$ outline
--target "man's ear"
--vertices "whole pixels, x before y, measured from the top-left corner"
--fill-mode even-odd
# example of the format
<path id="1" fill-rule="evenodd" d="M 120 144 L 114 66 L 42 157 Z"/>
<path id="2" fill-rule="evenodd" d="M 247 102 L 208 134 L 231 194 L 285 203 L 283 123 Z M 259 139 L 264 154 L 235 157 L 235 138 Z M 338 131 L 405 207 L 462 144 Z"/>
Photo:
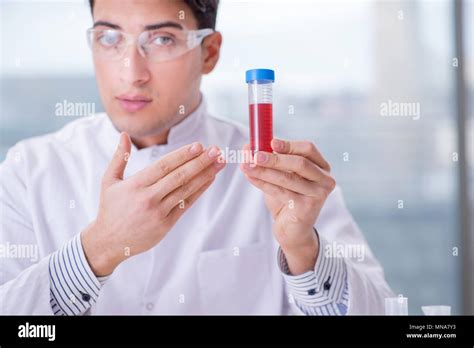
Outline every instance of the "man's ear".
<path id="1" fill-rule="evenodd" d="M 205 38 L 202 45 L 203 53 L 202 60 L 203 58 L 202 70 L 202 74 L 208 74 L 213 70 L 217 63 L 219 59 L 220 53 L 220 49 L 222 42 L 222 36 L 219 32 L 215 32 L 209 36 Z"/>

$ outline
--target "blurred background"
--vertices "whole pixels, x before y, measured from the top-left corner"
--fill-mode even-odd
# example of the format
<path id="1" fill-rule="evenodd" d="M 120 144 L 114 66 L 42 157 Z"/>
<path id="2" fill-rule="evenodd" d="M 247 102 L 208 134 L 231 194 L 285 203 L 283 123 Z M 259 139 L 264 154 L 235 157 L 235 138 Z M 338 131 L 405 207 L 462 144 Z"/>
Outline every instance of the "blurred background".
<path id="1" fill-rule="evenodd" d="M 335 177 L 345 194 L 347 204 L 384 269 L 387 280 L 395 293 L 408 297 L 410 314 L 421 314 L 420 305 L 450 304 L 453 314 L 473 314 L 473 254 L 474 140 L 474 104 L 473 1 L 436 0 L 414 1 L 347 1 L 255 0 L 243 1 L 221 0 L 217 24 L 224 37 L 221 60 L 213 73 L 204 77 L 202 88 L 212 114 L 221 118 L 230 118 L 246 124 L 248 120 L 247 89 L 244 78 L 244 70 L 259 67 L 275 69 L 274 104 L 275 135 L 284 138 L 313 140 L 331 164 Z M 64 101 L 95 103 L 97 112 L 102 111 L 89 50 L 86 43 L 85 31 L 92 23 L 88 3 L 83 0 L 0 1 L 0 162 L 7 150 L 19 140 L 59 129 L 75 117 L 55 117 L 55 105 Z M 382 106 L 413 102 L 420 109 L 417 115 L 384 116 Z"/>

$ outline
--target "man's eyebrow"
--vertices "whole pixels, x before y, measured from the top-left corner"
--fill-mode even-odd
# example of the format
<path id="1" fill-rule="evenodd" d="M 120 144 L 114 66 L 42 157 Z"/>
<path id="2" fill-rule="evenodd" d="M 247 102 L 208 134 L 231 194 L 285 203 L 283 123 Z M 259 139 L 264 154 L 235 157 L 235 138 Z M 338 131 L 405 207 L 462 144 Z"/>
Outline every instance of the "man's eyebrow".
<path id="1" fill-rule="evenodd" d="M 166 22 L 161 22 L 153 24 L 147 25 L 143 28 L 146 30 L 156 30 L 165 27 L 171 27 L 176 28 L 181 30 L 184 29 L 182 25 L 176 22 L 170 21 L 164 21 Z M 119 25 L 111 23 L 107 21 L 100 20 L 95 22 L 93 26 L 94 28 L 98 26 L 104 26 L 109 27 L 115 29 L 122 29 Z"/>
<path id="2" fill-rule="evenodd" d="M 119 25 L 108 22 L 106 21 L 100 20 L 95 22 L 94 23 L 93 28 L 97 27 L 98 26 L 104 26 L 109 27 L 115 29 L 121 29 L 121 27 Z"/>
<path id="3" fill-rule="evenodd" d="M 180 24 L 176 22 L 170 21 L 166 21 L 164 22 L 157 23 L 155 24 L 147 25 L 143 28 L 146 30 L 155 30 L 159 29 L 163 27 L 171 27 L 183 30 L 183 26 Z"/>

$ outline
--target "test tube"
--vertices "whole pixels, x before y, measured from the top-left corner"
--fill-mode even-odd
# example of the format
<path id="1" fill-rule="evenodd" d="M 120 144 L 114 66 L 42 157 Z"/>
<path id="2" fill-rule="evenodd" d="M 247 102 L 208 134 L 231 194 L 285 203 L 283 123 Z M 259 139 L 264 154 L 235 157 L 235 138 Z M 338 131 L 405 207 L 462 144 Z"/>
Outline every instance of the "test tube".
<path id="1" fill-rule="evenodd" d="M 252 155 L 259 151 L 272 152 L 271 143 L 273 136 L 273 104 L 272 89 L 274 81 L 274 71 L 269 69 L 254 69 L 246 71 L 246 81 L 248 85 L 249 118 L 250 132 L 250 144 Z"/>

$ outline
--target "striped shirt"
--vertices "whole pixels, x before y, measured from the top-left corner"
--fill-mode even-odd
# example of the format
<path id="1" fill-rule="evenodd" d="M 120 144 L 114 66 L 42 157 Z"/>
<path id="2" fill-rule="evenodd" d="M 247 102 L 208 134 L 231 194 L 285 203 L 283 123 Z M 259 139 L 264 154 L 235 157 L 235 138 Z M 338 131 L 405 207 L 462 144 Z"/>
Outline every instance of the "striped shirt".
<path id="1" fill-rule="evenodd" d="M 315 269 L 296 276 L 291 275 L 283 251 L 279 247 L 278 254 L 278 263 L 290 292 L 290 298 L 305 315 L 343 315 L 347 314 L 348 298 L 347 271 L 343 258 L 327 257 L 324 252 L 326 241 L 318 236 L 320 245 L 320 251 L 315 265 Z M 50 304 L 54 315 L 76 315 L 87 314 L 92 305 L 97 301 L 101 287 L 106 281 L 108 277 L 96 277 L 87 262 L 80 239 L 80 233 L 60 249 L 51 255 L 49 263 L 50 285 Z"/>
<path id="2" fill-rule="evenodd" d="M 311 315 L 347 315 L 349 297 L 348 290 L 348 286 L 347 271 L 345 263 L 342 257 L 328 257 L 324 252 L 327 243 L 324 239 L 319 237 L 320 251 L 315 265 L 315 269 L 296 276 L 291 275 L 283 251 L 279 247 L 279 265 L 285 279 L 289 287 L 291 299 L 304 314 Z"/>
<path id="3" fill-rule="evenodd" d="M 60 249 L 51 255 L 49 263 L 50 285 L 50 304 L 55 315 L 76 315 L 85 314 L 96 301 L 97 301 L 102 284 L 104 284 L 108 277 L 96 277 L 90 267 L 85 256 L 80 239 L 80 233 Z"/>

